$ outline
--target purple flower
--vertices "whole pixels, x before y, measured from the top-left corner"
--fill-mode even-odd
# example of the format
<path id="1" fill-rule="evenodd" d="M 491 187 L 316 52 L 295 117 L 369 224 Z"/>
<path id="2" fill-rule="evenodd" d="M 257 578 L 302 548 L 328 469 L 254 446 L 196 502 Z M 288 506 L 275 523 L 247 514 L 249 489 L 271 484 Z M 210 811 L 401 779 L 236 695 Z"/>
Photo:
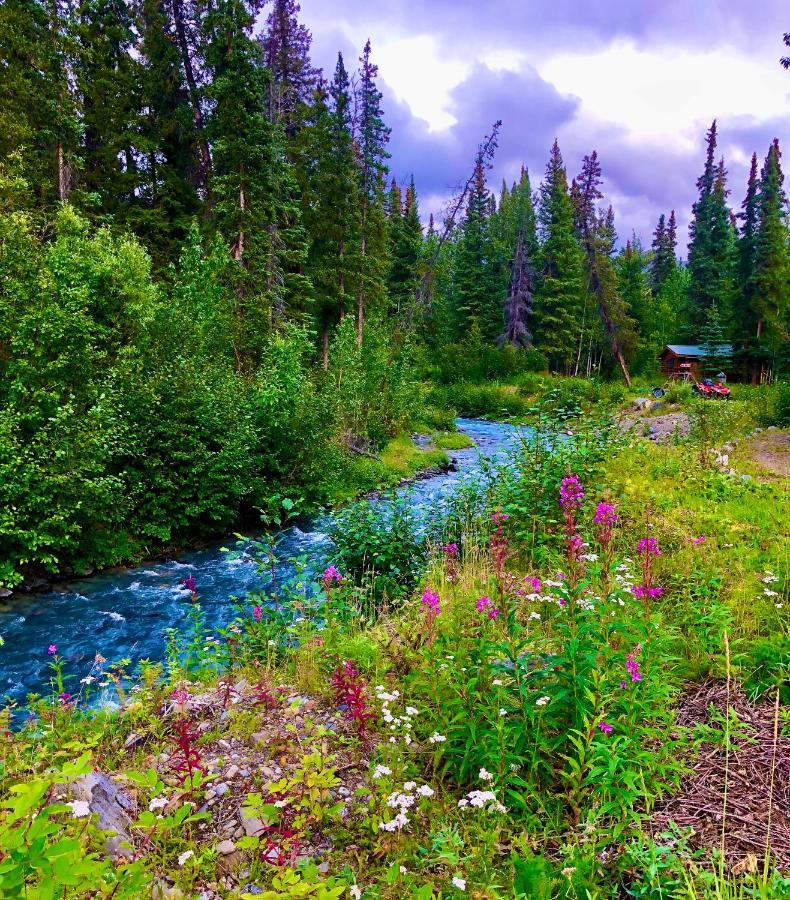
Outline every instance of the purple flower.
<path id="1" fill-rule="evenodd" d="M 645 537 L 640 540 L 637 546 L 637 552 L 643 556 L 657 556 L 661 555 L 661 551 L 658 545 L 657 539 L 653 537 Z"/>
<path id="2" fill-rule="evenodd" d="M 252 613 L 253 619 L 257 622 L 261 621 L 263 613 L 263 608 L 261 605 L 257 605 L 253 608 Z"/>
<path id="3" fill-rule="evenodd" d="M 459 554 L 459 549 L 458 544 L 453 542 L 445 544 L 442 548 L 443 553 L 448 557 L 452 558 L 456 558 Z"/>
<path id="4" fill-rule="evenodd" d="M 620 688 L 623 689 L 625 689 L 627 685 L 626 681 L 625 680 L 621 680 L 620 684 Z"/>
<path id="5" fill-rule="evenodd" d="M 496 620 L 500 614 L 500 610 L 493 606 L 488 609 L 487 615 L 490 620 Z"/>
<path id="6" fill-rule="evenodd" d="M 647 591 L 649 598 L 656 598 L 660 597 L 663 593 L 663 586 L 656 586 L 654 587 L 649 587 Z"/>
<path id="7" fill-rule="evenodd" d="M 53 656 L 57 654 L 57 646 L 54 644 L 50 644 L 48 648 L 48 655 Z"/>
<path id="8" fill-rule="evenodd" d="M 68 704 L 72 700 L 73 695 L 63 690 L 58 696 L 59 701 L 64 705 Z"/>
<path id="9" fill-rule="evenodd" d="M 342 582 L 342 577 L 334 565 L 331 565 L 326 568 L 322 576 L 322 580 L 326 588 L 327 586 L 338 585 Z"/>
<path id="10" fill-rule="evenodd" d="M 610 734 L 613 730 L 613 726 L 609 724 L 602 720 L 598 722 L 597 726 L 600 731 L 605 734 Z"/>
<path id="11" fill-rule="evenodd" d="M 182 706 L 186 704 L 190 700 L 190 695 L 188 691 L 184 689 L 180 688 L 173 691 L 171 698 L 175 704 Z"/>
<path id="12" fill-rule="evenodd" d="M 640 663 L 635 658 L 634 654 L 627 654 L 626 663 L 627 671 L 632 682 L 637 682 L 643 680 L 643 677 L 639 667 Z"/>
<path id="13" fill-rule="evenodd" d="M 431 616 L 439 615 L 440 611 L 440 599 L 437 593 L 427 588 L 422 594 L 421 603 L 427 607 L 428 614 Z"/>
<path id="14" fill-rule="evenodd" d="M 483 596 L 477 600 L 476 607 L 478 612 L 482 612 L 488 607 L 492 605 L 492 602 L 488 596 Z"/>
<path id="15" fill-rule="evenodd" d="M 598 502 L 593 522 L 600 525 L 611 526 L 619 522 L 619 517 L 616 512 L 614 505 L 606 502 Z"/>
<path id="16" fill-rule="evenodd" d="M 198 594 L 197 593 L 197 583 L 194 575 L 190 574 L 187 578 L 181 580 L 181 584 L 194 595 Z"/>
<path id="17" fill-rule="evenodd" d="M 525 583 L 530 585 L 534 593 L 539 593 L 541 589 L 541 584 L 540 580 L 536 577 L 527 576 L 523 579 Z"/>
<path id="18" fill-rule="evenodd" d="M 509 515 L 498 511 L 491 514 L 491 519 L 494 524 L 498 526 L 509 520 Z"/>
<path id="19" fill-rule="evenodd" d="M 703 544 L 706 540 L 705 536 L 701 535 L 694 538 L 692 539 L 692 543 L 696 545 Z"/>
<path id="20" fill-rule="evenodd" d="M 569 511 L 580 508 L 585 495 L 582 485 L 576 475 L 570 475 L 562 480 L 560 488 L 560 498 L 559 502 L 561 507 Z"/>

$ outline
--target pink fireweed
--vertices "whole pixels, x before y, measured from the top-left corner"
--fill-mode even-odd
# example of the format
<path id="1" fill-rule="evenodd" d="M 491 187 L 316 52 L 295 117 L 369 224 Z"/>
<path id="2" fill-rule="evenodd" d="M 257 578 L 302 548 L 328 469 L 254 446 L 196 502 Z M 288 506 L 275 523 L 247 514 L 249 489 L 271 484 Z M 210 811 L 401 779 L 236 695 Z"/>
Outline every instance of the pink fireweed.
<path id="1" fill-rule="evenodd" d="M 577 531 L 576 515 L 581 506 L 585 494 L 577 475 L 571 474 L 562 480 L 559 495 L 559 504 L 563 512 L 564 524 L 564 540 L 566 557 L 568 562 L 568 580 L 572 588 L 578 582 L 583 574 L 583 566 L 581 558 L 583 542 Z"/>
<path id="2" fill-rule="evenodd" d="M 613 730 L 613 726 L 602 720 L 598 722 L 597 726 L 600 731 L 605 734 L 610 734 Z"/>
<path id="3" fill-rule="evenodd" d="M 630 677 L 631 682 L 637 682 L 643 680 L 643 676 L 640 670 L 640 663 L 635 657 L 633 653 L 628 653 L 626 659 L 626 666 L 628 674 Z"/>
<path id="4" fill-rule="evenodd" d="M 182 688 L 178 688 L 172 692 L 171 698 L 176 705 L 182 707 L 186 705 L 190 699 L 190 695 L 188 691 Z"/>
<path id="5" fill-rule="evenodd" d="M 663 587 L 659 586 L 652 586 L 648 587 L 644 585 L 634 585 L 630 588 L 632 593 L 637 599 L 655 599 L 663 595 Z"/>
<path id="6" fill-rule="evenodd" d="M 488 609 L 487 615 L 489 620 L 496 620 L 500 614 L 500 610 L 493 606 Z"/>
<path id="7" fill-rule="evenodd" d="M 509 516 L 501 512 L 494 512 L 491 517 L 492 521 L 496 527 L 493 532 L 490 539 L 490 551 L 496 576 L 500 583 L 500 590 L 503 590 L 502 580 L 505 573 L 504 571 L 506 562 L 510 555 L 508 541 L 504 531 L 504 523 L 509 520 Z"/>
<path id="8" fill-rule="evenodd" d="M 324 590 L 328 593 L 333 588 L 339 586 L 342 582 L 342 576 L 333 564 L 325 569 L 322 575 L 321 580 Z"/>
<path id="9" fill-rule="evenodd" d="M 613 558 L 613 529 L 619 522 L 619 517 L 613 504 L 606 502 L 598 502 L 593 521 L 596 528 L 596 534 L 602 557 L 602 577 L 608 578 Z"/>
<path id="10" fill-rule="evenodd" d="M 491 519 L 494 524 L 498 526 L 509 520 L 509 515 L 500 511 L 497 511 L 491 514 Z"/>
<path id="11" fill-rule="evenodd" d="M 585 495 L 583 488 L 577 475 L 569 475 L 562 480 L 560 488 L 560 498 L 559 502 L 562 509 L 567 510 L 577 510 L 580 508 Z"/>
<path id="12" fill-rule="evenodd" d="M 661 551 L 659 547 L 657 539 L 653 537 L 646 537 L 639 540 L 637 547 L 637 554 L 644 556 L 657 556 L 661 555 Z"/>
<path id="13" fill-rule="evenodd" d="M 252 614 L 253 618 L 256 622 L 260 622 L 262 618 L 263 614 L 263 608 L 261 605 L 257 605 L 253 607 Z"/>
<path id="14" fill-rule="evenodd" d="M 442 551 L 444 559 L 446 575 L 448 580 L 452 581 L 456 579 L 458 574 L 458 569 L 457 564 L 459 556 L 459 546 L 454 541 L 446 544 L 442 547 Z"/>
<path id="15" fill-rule="evenodd" d="M 492 602 L 488 596 L 483 596 L 477 600 L 476 605 L 477 611 L 480 612 L 484 611 L 486 608 L 492 605 Z"/>
<path id="16" fill-rule="evenodd" d="M 440 614 L 440 599 L 438 594 L 430 589 L 426 589 L 423 593 L 421 599 L 421 603 L 425 610 L 425 618 L 428 644 L 432 646 L 434 637 L 434 626 L 435 620 Z"/>
<path id="17" fill-rule="evenodd" d="M 539 578 L 531 576 L 526 576 L 524 579 L 525 584 L 531 587 L 533 593 L 540 593 L 541 589 L 541 582 Z"/>
<path id="18" fill-rule="evenodd" d="M 691 542 L 695 545 L 699 545 L 705 542 L 706 541 L 706 537 L 702 535 L 692 538 Z"/>
<path id="19" fill-rule="evenodd" d="M 51 644 L 48 648 L 48 655 L 53 656 L 57 654 L 57 647 L 55 644 Z"/>

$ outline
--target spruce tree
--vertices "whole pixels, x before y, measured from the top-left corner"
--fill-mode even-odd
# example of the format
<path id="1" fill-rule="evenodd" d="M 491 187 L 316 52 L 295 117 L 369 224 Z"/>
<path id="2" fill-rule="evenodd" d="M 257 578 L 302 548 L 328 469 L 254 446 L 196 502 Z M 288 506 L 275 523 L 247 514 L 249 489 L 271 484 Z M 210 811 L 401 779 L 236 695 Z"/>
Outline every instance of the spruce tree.
<path id="1" fill-rule="evenodd" d="M 588 291 L 596 302 L 601 325 L 611 352 L 621 369 L 626 382 L 630 385 L 630 378 L 625 357 L 627 347 L 634 344 L 633 322 L 618 290 L 617 280 L 611 261 L 611 257 L 616 239 L 612 206 L 603 214 L 598 211 L 597 204 L 603 195 L 600 188 L 602 182 L 601 169 L 595 150 L 591 155 L 584 157 L 582 170 L 576 182 L 575 201 L 575 224 L 580 242 L 585 252 Z"/>
<path id="2" fill-rule="evenodd" d="M 82 0 L 77 8 L 75 32 L 77 40 L 74 73 L 81 109 L 82 138 L 80 188 L 89 201 L 85 206 L 98 215 L 107 214 L 115 217 L 116 225 L 134 221 L 137 207 L 141 201 L 139 187 L 143 177 L 138 170 L 139 160 L 136 150 L 140 121 L 139 114 L 142 104 L 142 63 L 132 52 L 137 40 L 132 11 L 127 0 Z"/>
<path id="3" fill-rule="evenodd" d="M 320 72 L 312 66 L 309 54 L 313 37 L 307 27 L 297 21 L 301 6 L 294 0 L 275 0 L 260 39 L 264 52 L 264 61 L 271 74 L 269 98 L 269 119 L 281 124 L 288 139 L 292 138 L 300 127 L 312 98 Z"/>
<path id="4" fill-rule="evenodd" d="M 142 105 L 146 111 L 142 117 L 138 146 L 142 160 L 143 170 L 139 192 L 141 204 L 137 214 L 130 218 L 130 224 L 147 245 L 156 263 L 174 262 L 193 218 L 200 208 L 198 190 L 201 185 L 199 143 L 175 34 L 175 27 L 165 0 L 143 0 L 139 11 L 140 49 L 142 65 Z"/>
<path id="5" fill-rule="evenodd" d="M 397 316 L 401 314 L 414 303 L 419 277 L 419 267 L 422 245 L 422 231 L 414 182 L 413 177 L 402 200 L 400 190 L 394 181 L 388 204 L 388 214 L 390 253 L 390 268 L 388 276 L 388 293 L 390 312 Z"/>
<path id="6" fill-rule="evenodd" d="M 734 336 L 741 345 L 748 346 L 755 342 L 756 320 L 754 305 L 755 269 L 758 222 L 758 212 L 757 198 L 759 185 L 757 156 L 754 152 L 751 162 L 746 194 L 737 217 L 741 223 L 737 246 L 737 288 L 734 299 Z"/>
<path id="7" fill-rule="evenodd" d="M 536 312 L 535 343 L 547 356 L 552 366 L 570 373 L 578 352 L 582 323 L 584 286 L 583 265 L 583 253 L 574 233 L 573 211 L 568 188 L 567 176 L 559 146 L 555 139 L 540 192 L 540 201 L 538 217 L 539 231 L 542 241 L 539 258 L 539 277 L 536 298 Z"/>
<path id="8" fill-rule="evenodd" d="M 491 230 L 489 193 L 486 185 L 485 164 L 482 155 L 478 154 L 476 162 L 474 180 L 469 193 L 466 215 L 461 227 L 455 254 L 454 289 L 455 315 L 457 334 L 462 339 L 467 339 L 474 330 L 483 341 L 493 342 L 502 331 L 502 305 L 500 297 L 501 282 L 497 268 L 492 264 L 495 254 Z"/>
<path id="9" fill-rule="evenodd" d="M 360 347 L 362 343 L 366 306 L 382 307 L 385 294 L 385 278 L 388 267 L 386 229 L 383 198 L 384 180 L 388 170 L 386 161 L 389 157 L 386 147 L 391 131 L 384 123 L 381 105 L 382 94 L 375 83 L 379 68 L 371 61 L 371 42 L 367 40 L 360 61 L 355 138 L 358 150 L 360 190 L 360 274 L 357 291 L 357 343 Z"/>
<path id="10" fill-rule="evenodd" d="M 500 345 L 509 344 L 517 347 L 528 348 L 532 342 L 531 326 L 533 314 L 536 273 L 535 264 L 538 248 L 535 213 L 529 176 L 526 168 L 522 167 L 519 184 L 514 184 L 509 196 L 504 194 L 505 189 L 503 184 L 503 201 L 500 205 L 500 215 L 507 220 L 506 238 L 510 245 L 508 270 L 509 276 L 504 305 L 504 330 L 499 339 Z"/>
<path id="11" fill-rule="evenodd" d="M 675 253 L 676 239 L 676 230 L 674 209 L 671 211 L 668 225 L 664 214 L 660 215 L 658 224 L 655 231 L 652 246 L 652 258 L 650 266 L 650 285 L 654 294 L 658 294 L 666 281 L 670 276 L 677 264 Z"/>
<path id="12" fill-rule="evenodd" d="M 79 131 L 76 100 L 70 87 L 68 71 L 72 45 L 71 34 L 73 23 L 69 6 L 60 2 L 43 3 L 38 0 L 6 0 L 0 6 L 0 159 L 7 161 L 15 154 L 19 155 L 19 175 L 26 181 L 37 205 L 47 208 L 68 198 L 73 186 Z"/>
<path id="13" fill-rule="evenodd" d="M 688 266 L 690 275 L 689 310 L 690 337 L 696 338 L 707 320 L 706 310 L 715 303 L 722 322 L 729 322 L 733 290 L 734 262 L 734 233 L 727 203 L 726 173 L 723 160 L 717 165 L 714 158 L 718 139 L 715 119 L 708 132 L 705 169 L 697 182 L 699 196 L 693 207 L 693 218 L 691 223 Z"/>
<path id="14" fill-rule="evenodd" d="M 756 339 L 774 354 L 781 349 L 785 349 L 790 333 L 788 320 L 790 295 L 790 235 L 787 222 L 787 198 L 783 189 L 784 177 L 780 165 L 781 154 L 778 139 L 773 139 L 761 171 L 757 198 L 758 218 L 754 264 L 754 281 L 753 308 L 756 319 Z"/>
<path id="15" fill-rule="evenodd" d="M 250 37 L 255 7 L 244 0 L 219 0 L 208 19 L 210 38 L 206 55 L 211 71 L 210 97 L 215 105 L 207 127 L 213 150 L 212 198 L 214 223 L 230 247 L 235 263 L 235 288 L 248 339 L 246 364 L 260 352 L 267 322 L 270 327 L 289 313 L 298 320 L 307 314 L 311 298 L 310 284 L 302 272 L 307 248 L 299 214 L 296 184 L 284 151 L 282 130 L 265 115 L 270 75 L 262 63 L 260 45 Z"/>

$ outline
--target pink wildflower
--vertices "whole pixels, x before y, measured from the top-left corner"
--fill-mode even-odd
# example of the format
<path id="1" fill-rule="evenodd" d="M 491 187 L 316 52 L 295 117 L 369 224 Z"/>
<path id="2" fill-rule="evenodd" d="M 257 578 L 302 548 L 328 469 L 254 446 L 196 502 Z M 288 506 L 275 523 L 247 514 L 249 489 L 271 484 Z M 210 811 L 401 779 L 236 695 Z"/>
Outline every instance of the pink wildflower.
<path id="1" fill-rule="evenodd" d="M 55 644 L 51 644 L 48 648 L 48 655 L 53 656 L 57 654 L 57 647 Z"/>
<path id="2" fill-rule="evenodd" d="M 706 540 L 705 536 L 701 535 L 692 539 L 692 543 L 695 545 L 703 544 Z"/>
<path id="3" fill-rule="evenodd" d="M 176 705 L 183 706 L 189 701 L 190 695 L 187 690 L 180 688 L 173 691 L 171 698 Z"/>
<path id="4" fill-rule="evenodd" d="M 493 606 L 488 609 L 487 615 L 490 620 L 496 620 L 500 614 L 500 610 Z"/>
<path id="5" fill-rule="evenodd" d="M 540 580 L 536 577 L 526 576 L 524 580 L 527 584 L 531 586 L 533 593 L 539 593 L 541 589 L 541 584 Z"/>
<path id="6" fill-rule="evenodd" d="M 336 585 L 340 585 L 342 581 L 342 577 L 337 569 L 334 565 L 332 565 L 326 568 L 322 576 L 322 581 L 326 587 Z"/>
<path id="7" fill-rule="evenodd" d="M 658 545 L 657 539 L 653 537 L 647 537 L 640 539 L 640 540 L 637 546 L 637 552 L 643 556 L 657 556 L 661 555 L 661 551 Z"/>
<path id="8" fill-rule="evenodd" d="M 491 519 L 494 524 L 498 526 L 509 520 L 509 515 L 500 511 L 496 511 L 491 515 Z"/>
<path id="9" fill-rule="evenodd" d="M 560 488 L 560 499 L 559 501 L 561 508 L 571 511 L 579 509 L 584 498 L 585 493 L 577 475 L 570 475 L 562 480 Z"/>
<path id="10" fill-rule="evenodd" d="M 253 619 L 257 622 L 261 621 L 263 613 L 263 608 L 261 605 L 257 605 L 253 608 L 252 613 Z"/>
<path id="11" fill-rule="evenodd" d="M 452 542 L 446 544 L 441 548 L 446 557 L 455 558 L 459 555 L 459 548 L 457 543 Z"/>
<path id="12" fill-rule="evenodd" d="M 639 669 L 640 663 L 635 658 L 634 654 L 631 653 L 627 654 L 626 663 L 627 671 L 630 677 L 631 682 L 637 682 L 643 680 L 643 676 Z"/>
<path id="13" fill-rule="evenodd" d="M 427 588 L 422 594 L 421 603 L 428 608 L 428 615 L 438 615 L 440 612 L 440 599 L 437 593 Z"/>
<path id="14" fill-rule="evenodd" d="M 609 724 L 602 720 L 599 721 L 597 726 L 602 733 L 606 734 L 610 734 L 613 730 L 613 726 Z"/>
<path id="15" fill-rule="evenodd" d="M 606 502 L 599 502 L 596 507 L 596 511 L 593 520 L 596 525 L 607 525 L 611 526 L 619 522 L 619 517 L 616 512 L 614 505 Z"/>
<path id="16" fill-rule="evenodd" d="M 476 607 L 478 612 L 482 612 L 488 607 L 492 605 L 492 602 L 488 596 L 483 596 L 477 600 Z"/>

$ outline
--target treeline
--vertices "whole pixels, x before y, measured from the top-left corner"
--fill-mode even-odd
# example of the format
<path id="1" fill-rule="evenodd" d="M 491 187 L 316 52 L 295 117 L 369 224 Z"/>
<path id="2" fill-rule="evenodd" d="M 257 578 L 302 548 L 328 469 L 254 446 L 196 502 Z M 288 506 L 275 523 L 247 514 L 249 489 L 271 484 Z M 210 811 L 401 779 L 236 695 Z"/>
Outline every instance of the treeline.
<path id="1" fill-rule="evenodd" d="M 660 344 L 672 339 L 737 342 L 757 375 L 779 370 L 787 329 L 787 211 L 777 142 L 758 173 L 756 161 L 740 219 L 729 212 L 725 165 L 715 161 L 715 127 L 699 187 L 688 267 L 677 262 L 675 216 L 661 219 L 650 251 L 633 238 L 618 252 L 613 211 L 603 202 L 601 167 L 594 151 L 570 183 L 556 142 L 538 192 L 525 172 L 495 199 L 485 184 L 497 130 L 481 146 L 472 177 L 442 222 L 423 228 L 414 182 L 390 182 L 385 122 L 370 41 L 352 67 L 340 56 L 328 79 L 310 62 L 311 37 L 293 0 L 276 0 L 258 32 L 259 0 L 53 0 L 4 0 L 0 16 L 0 583 L 16 583 L 37 567 L 78 570 L 119 561 L 163 543 L 220 532 L 243 520 L 276 519 L 294 496 L 318 503 L 330 497 L 349 470 L 349 447 L 375 447 L 415 420 L 422 377 L 454 381 L 533 369 L 585 375 L 652 370 Z"/>
<path id="2" fill-rule="evenodd" d="M 473 345 L 523 348 L 522 365 L 574 375 L 655 373 L 659 351 L 668 342 L 702 344 L 714 358 L 722 344 L 733 343 L 734 351 L 726 364 L 759 381 L 778 375 L 788 362 L 790 275 L 790 231 L 778 140 L 772 141 L 760 171 L 755 153 L 741 211 L 736 215 L 728 206 L 727 174 L 723 159 L 716 160 L 716 122 L 708 132 L 705 169 L 697 184 L 700 196 L 693 208 L 687 265 L 678 260 L 678 238 L 675 211 L 660 215 L 650 249 L 634 234 L 618 251 L 613 208 L 603 199 L 601 166 L 596 151 L 585 157 L 579 174 L 570 180 L 557 142 L 553 145 L 540 190 L 534 193 L 526 169 L 512 186 L 503 183 L 498 199 L 487 189 L 484 158 L 478 159 L 465 220 L 441 249 L 427 331 L 428 338 L 437 348 L 460 342 Z M 425 242 L 429 245 L 437 240 L 432 220 Z"/>

